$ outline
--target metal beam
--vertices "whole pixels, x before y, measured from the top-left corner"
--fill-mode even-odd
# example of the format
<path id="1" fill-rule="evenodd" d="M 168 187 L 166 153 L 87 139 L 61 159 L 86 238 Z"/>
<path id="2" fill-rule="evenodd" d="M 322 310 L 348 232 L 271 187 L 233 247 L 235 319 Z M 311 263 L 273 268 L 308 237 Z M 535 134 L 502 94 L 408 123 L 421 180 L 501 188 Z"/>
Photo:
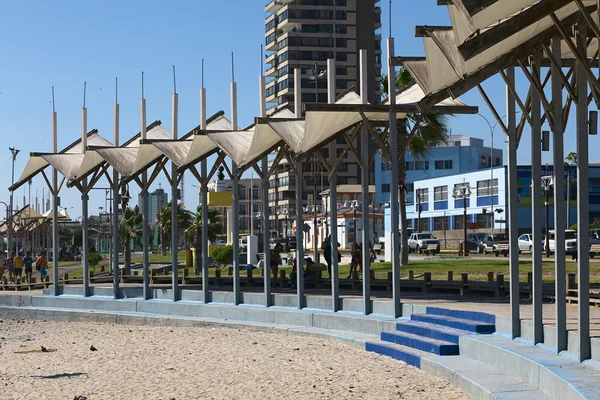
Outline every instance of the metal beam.
<path id="1" fill-rule="evenodd" d="M 564 191 L 565 187 L 564 180 L 564 135 L 562 119 L 562 81 L 558 69 L 555 65 L 552 69 L 552 93 L 554 113 L 553 136 L 554 189 L 554 220 L 555 242 L 555 287 L 556 309 L 556 342 L 555 347 L 557 352 L 567 350 L 566 303 L 566 271 L 565 248 L 565 206 Z M 561 40 L 558 36 L 552 39 L 551 49 L 557 60 L 561 60 Z"/>
<path id="2" fill-rule="evenodd" d="M 330 104 L 320 103 L 314 104 L 310 103 L 305 105 L 306 112 L 322 112 L 326 111 L 333 112 L 351 112 L 388 113 L 392 112 L 401 113 L 416 113 L 421 111 L 415 104 L 403 104 L 391 106 L 392 105 L 378 104 L 373 105 L 369 104 Z M 478 114 L 478 106 L 434 106 L 426 108 L 428 113 L 437 114 Z"/>
<path id="3" fill-rule="evenodd" d="M 458 49 L 463 58 L 467 61 L 489 49 L 511 36 L 517 33 L 563 7 L 571 2 L 571 0 L 546 0 L 533 5 L 510 17 L 500 21 L 487 29 L 479 31 L 475 34 L 466 39 L 463 43 L 458 46 Z"/>

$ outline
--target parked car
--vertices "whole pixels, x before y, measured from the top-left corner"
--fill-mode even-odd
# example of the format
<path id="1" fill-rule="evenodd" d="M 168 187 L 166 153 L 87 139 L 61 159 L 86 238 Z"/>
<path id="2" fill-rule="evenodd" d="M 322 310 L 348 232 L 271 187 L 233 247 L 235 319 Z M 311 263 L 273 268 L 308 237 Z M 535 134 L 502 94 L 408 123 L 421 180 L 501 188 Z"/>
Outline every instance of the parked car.
<path id="1" fill-rule="evenodd" d="M 428 245 L 433 244 L 437 246 L 435 251 L 439 254 L 440 248 L 440 243 L 438 239 L 434 237 L 431 233 L 412 233 L 408 240 L 409 251 L 415 251 L 418 253 L 420 253 L 426 249 L 427 249 Z"/>
<path id="2" fill-rule="evenodd" d="M 577 252 L 577 231 L 573 230 L 565 230 L 565 255 L 576 256 Z M 555 234 L 555 230 L 549 230 L 549 246 L 550 252 L 554 253 L 556 248 Z"/>
<path id="3" fill-rule="evenodd" d="M 519 237 L 518 239 L 518 243 L 519 253 L 523 251 L 527 251 L 532 252 L 533 246 L 533 235 L 529 233 L 528 234 L 524 234 Z M 545 241 L 545 235 L 542 235 L 542 248 L 544 247 Z"/>
<path id="4" fill-rule="evenodd" d="M 495 233 L 493 234 L 489 233 L 485 233 L 483 239 L 480 244 L 479 249 L 479 253 L 487 254 L 488 253 L 493 253 L 497 249 L 497 245 L 501 243 L 508 243 L 508 236 L 504 233 Z"/>

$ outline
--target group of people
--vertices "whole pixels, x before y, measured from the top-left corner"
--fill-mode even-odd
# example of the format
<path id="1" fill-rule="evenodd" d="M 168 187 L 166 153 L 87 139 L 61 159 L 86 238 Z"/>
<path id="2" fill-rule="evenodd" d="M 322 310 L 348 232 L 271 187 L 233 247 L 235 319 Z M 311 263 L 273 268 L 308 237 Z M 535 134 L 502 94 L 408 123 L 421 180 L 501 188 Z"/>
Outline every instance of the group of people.
<path id="1" fill-rule="evenodd" d="M 41 280 L 43 281 L 47 275 L 47 258 L 45 249 L 39 248 L 34 261 L 31 250 L 19 250 L 15 255 L 15 252 L 11 252 L 9 257 L 2 262 L 2 276 L 5 270 L 8 270 L 8 276 L 9 282 L 13 282 L 16 279 L 21 279 L 24 273 L 27 282 L 29 282 L 33 272 L 34 262 L 36 270 L 40 272 Z"/>

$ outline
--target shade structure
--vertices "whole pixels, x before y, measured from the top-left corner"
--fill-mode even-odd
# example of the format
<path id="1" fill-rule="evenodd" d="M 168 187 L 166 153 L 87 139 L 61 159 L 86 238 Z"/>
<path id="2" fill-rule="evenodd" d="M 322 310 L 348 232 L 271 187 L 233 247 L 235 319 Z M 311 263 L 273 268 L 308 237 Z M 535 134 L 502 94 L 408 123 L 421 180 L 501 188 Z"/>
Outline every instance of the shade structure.
<path id="1" fill-rule="evenodd" d="M 305 115 L 305 120 L 283 121 L 277 121 L 273 119 L 269 119 L 267 123 L 277 135 L 279 135 L 292 151 L 299 154 L 308 152 L 327 143 L 340 133 L 348 129 L 354 125 L 362 121 L 362 115 L 358 112 L 320 111 L 307 111 Z M 361 104 L 360 96 L 354 92 L 350 91 L 339 98 L 335 104 L 340 105 L 344 105 Z M 389 114 L 382 112 L 365 112 L 366 116 L 372 120 L 389 120 Z"/>
<path id="2" fill-rule="evenodd" d="M 559 33 L 551 17 L 552 12 L 564 26 L 571 26 L 581 15 L 581 10 L 574 2 L 560 3 L 562 6 L 549 9 L 546 3 L 539 1 L 498 0 L 488 7 L 480 7 L 479 11 L 471 16 L 466 11 L 462 1 L 455 1 L 450 4 L 446 3 L 452 25 L 451 27 L 417 27 L 417 34 L 423 38 L 426 57 L 424 61 L 409 58 L 400 63 L 408 69 L 426 95 L 420 103 L 420 108 L 426 108 L 450 96 L 457 97 L 499 71 L 515 63 L 520 59 L 529 55 L 533 50 Z M 595 0 L 583 0 L 588 12 L 596 21 Z M 575 57 L 567 45 L 563 43 L 564 57 Z M 591 41 L 588 54 L 593 54 L 597 48 L 595 41 Z M 484 35 L 488 35 L 485 39 L 481 39 Z M 464 47 L 472 44 L 471 48 Z"/>
<path id="3" fill-rule="evenodd" d="M 199 126 L 179 140 L 151 140 L 147 141 L 154 146 L 172 161 L 179 167 L 184 167 L 194 163 L 211 154 L 218 149 L 217 145 L 207 136 L 205 132 L 201 131 Z M 225 117 L 223 112 L 219 112 L 207 120 L 206 131 L 230 131 L 232 127 L 231 121 Z"/>
<path id="4" fill-rule="evenodd" d="M 14 185 L 9 188 L 10 191 L 14 191 L 40 173 L 50 164 L 42 155 L 41 153 L 31 153 L 30 157 L 18 181 Z M 112 144 L 98 134 L 98 130 L 94 129 L 88 133 L 87 140 L 89 146 L 112 146 Z M 80 138 L 62 150 L 59 154 L 79 155 L 83 152 L 81 138 Z"/>
<path id="5" fill-rule="evenodd" d="M 12 215 L 13 225 L 15 234 L 23 230 L 27 231 L 33 222 L 46 219 L 46 217 L 41 214 L 28 205 L 26 205 Z M 5 236 L 8 230 L 8 224 L 4 220 L 0 225 L 0 235 Z M 21 225 L 17 222 L 22 221 L 25 223 Z"/>
<path id="6" fill-rule="evenodd" d="M 118 148 L 113 147 L 99 148 L 93 148 L 98 154 L 124 177 L 128 177 L 137 175 L 150 165 L 163 156 L 163 153 L 153 145 L 141 142 L 138 135 L 123 146 Z M 146 134 L 148 139 L 167 139 L 171 137 L 171 133 L 166 130 L 159 123 L 151 125 Z"/>
<path id="7" fill-rule="evenodd" d="M 209 133 L 208 138 L 213 141 L 215 145 L 222 149 L 238 166 L 253 162 L 262 157 L 275 146 L 283 140 L 270 126 L 256 124 L 243 131 L 228 131 Z M 290 119 L 295 118 L 294 114 L 287 108 L 278 111 L 270 118 L 277 119 Z"/>

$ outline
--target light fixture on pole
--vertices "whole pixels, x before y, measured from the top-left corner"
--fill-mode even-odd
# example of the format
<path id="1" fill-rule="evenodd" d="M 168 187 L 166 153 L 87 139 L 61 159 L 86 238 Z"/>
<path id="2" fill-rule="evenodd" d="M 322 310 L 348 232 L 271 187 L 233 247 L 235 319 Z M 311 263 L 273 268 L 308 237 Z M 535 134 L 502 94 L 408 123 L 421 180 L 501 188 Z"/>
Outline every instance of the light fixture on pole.
<path id="1" fill-rule="evenodd" d="M 545 232 L 546 230 L 545 239 L 545 251 L 546 257 L 550 257 L 549 236 L 549 227 L 550 223 L 549 218 L 549 195 L 550 187 L 554 185 L 554 180 L 553 176 L 544 176 L 541 178 L 542 182 L 542 188 L 544 189 L 545 199 L 545 211 L 546 217 Z"/>
<path id="2" fill-rule="evenodd" d="M 463 199 L 463 235 L 464 233 L 463 242 L 463 252 L 464 256 L 468 256 L 467 239 L 467 199 L 469 199 L 471 195 L 470 189 L 468 185 L 464 185 L 466 186 L 455 187 L 452 196 L 455 199 Z"/>

